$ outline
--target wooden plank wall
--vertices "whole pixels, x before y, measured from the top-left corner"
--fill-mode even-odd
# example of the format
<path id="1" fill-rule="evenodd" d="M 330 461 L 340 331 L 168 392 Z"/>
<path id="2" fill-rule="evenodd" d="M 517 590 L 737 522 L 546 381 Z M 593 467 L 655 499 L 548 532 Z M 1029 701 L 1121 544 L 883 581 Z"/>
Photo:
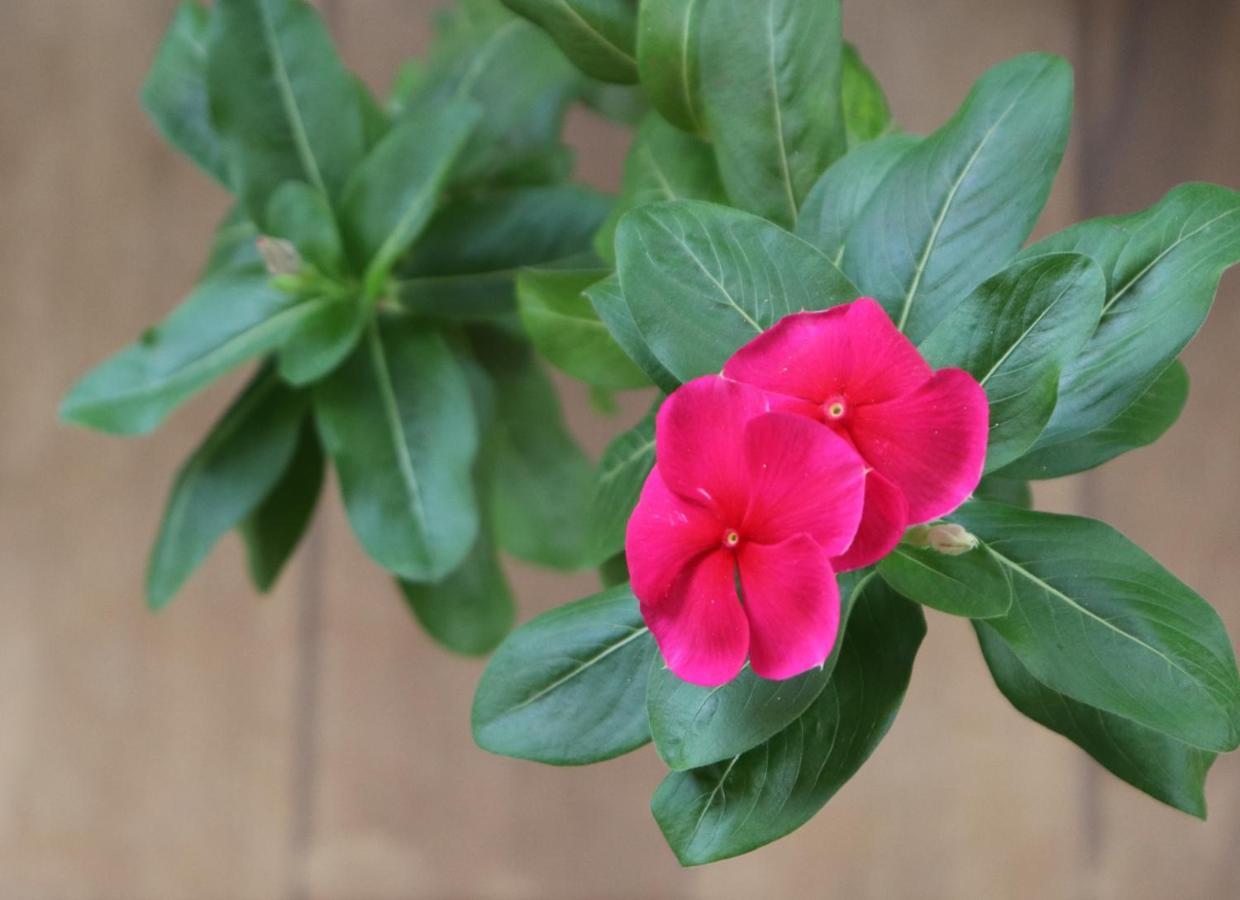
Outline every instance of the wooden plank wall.
<path id="1" fill-rule="evenodd" d="M 152 438 L 128 442 L 59 427 L 54 418 L 56 399 L 79 372 L 160 315 L 192 279 L 224 197 L 158 141 L 135 102 L 143 71 L 174 4 L 171 0 L 5 0 L 0 22 L 0 423 L 0 898 L 314 898 L 351 898 L 1116 897 L 1228 898 L 1240 895 L 1240 758 L 1219 761 L 1211 778 L 1209 825 L 1162 808 L 1112 780 L 1065 742 L 1020 719 L 991 687 L 965 624 L 934 615 L 904 713 L 872 761 L 810 826 L 765 851 L 701 870 L 678 869 L 646 810 L 660 768 L 650 750 L 589 770 L 555 770 L 486 756 L 469 739 L 467 704 L 481 664 L 448 657 L 418 633 L 384 579 L 354 545 L 334 496 L 303 553 L 272 598 L 256 601 L 244 581 L 237 545 L 228 540 L 173 607 L 154 618 L 139 603 L 144 554 L 175 466 L 227 399 L 215 390 Z M 984 67 L 1025 49 L 1059 51 L 1077 63 L 1080 122 L 1042 229 L 1149 204 L 1175 182 L 1195 178 L 1240 184 L 1240 9 L 1226 0 L 1043 0 L 850 0 L 846 27 L 888 87 L 899 118 L 912 130 L 929 130 L 945 118 Z M 1162 444 L 1085 478 L 1045 487 L 1043 502 L 1113 520 L 1212 600 L 1240 637 L 1240 485 L 1235 464 L 1240 428 L 1229 353 L 1240 324 L 1236 283 L 1230 279 L 1207 331 L 1186 356 L 1195 390 L 1180 426 Z M 328 0 L 323 4 L 350 65 L 382 84 L 402 57 L 425 46 L 430 0 Z M 583 178 L 613 187 L 626 140 L 621 132 L 580 117 L 571 124 Z M 553 577 L 515 566 L 524 616 L 592 590 L 591 579 Z M 565 386 L 573 423 L 595 453 L 618 426 L 590 413 L 580 390 Z"/>

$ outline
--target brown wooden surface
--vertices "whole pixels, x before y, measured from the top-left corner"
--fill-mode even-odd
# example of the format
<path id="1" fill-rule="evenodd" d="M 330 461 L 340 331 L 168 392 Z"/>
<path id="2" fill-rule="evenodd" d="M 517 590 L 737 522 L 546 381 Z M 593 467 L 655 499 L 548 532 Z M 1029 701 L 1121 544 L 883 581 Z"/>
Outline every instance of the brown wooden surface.
<path id="1" fill-rule="evenodd" d="M 807 828 L 759 853 L 696 871 L 677 868 L 646 808 L 661 769 L 650 749 L 588 770 L 551 769 L 488 756 L 471 744 L 468 703 L 481 664 L 446 656 L 418 632 L 385 579 L 354 544 L 333 493 L 305 551 L 272 597 L 258 601 L 246 585 L 236 542 L 228 539 L 165 614 L 148 616 L 139 599 L 145 553 L 176 465 L 225 402 L 229 389 L 211 391 L 152 438 L 126 442 L 57 425 L 55 402 L 76 375 L 161 315 L 192 280 L 224 197 L 156 138 L 135 102 L 143 72 L 174 3 L 164 0 L 4 0 L 0 15 L 0 421 L 0 898 L 336 898 L 1127 897 L 1226 898 L 1240 895 L 1240 760 L 1222 759 L 1211 776 L 1208 825 L 1163 808 L 1110 778 L 1064 741 L 1021 719 L 991 686 L 966 625 L 935 614 L 904 711 L 871 762 Z M 924 132 L 943 121 L 984 67 L 1025 49 L 1065 53 L 1078 68 L 1078 130 L 1041 230 L 1054 230 L 1084 216 L 1135 210 L 1187 178 L 1240 183 L 1240 8 L 1224 0 L 1169 4 L 1135 0 L 851 0 L 845 25 L 887 87 L 902 123 Z M 1240 484 L 1237 468 L 1240 428 L 1230 345 L 1240 330 L 1236 282 L 1229 280 L 1207 330 L 1185 357 L 1195 384 L 1184 419 L 1164 442 L 1085 478 L 1046 486 L 1042 501 L 1110 519 L 1213 601 L 1240 636 Z M 427 41 L 427 0 L 331 0 L 325 7 L 348 62 L 377 84 Z M 578 116 L 570 124 L 583 178 L 612 187 L 627 140 L 621 131 Z M 563 578 L 514 565 L 524 617 L 593 589 L 590 577 Z M 573 423 L 594 453 L 619 426 L 590 413 L 581 390 L 565 386 Z"/>

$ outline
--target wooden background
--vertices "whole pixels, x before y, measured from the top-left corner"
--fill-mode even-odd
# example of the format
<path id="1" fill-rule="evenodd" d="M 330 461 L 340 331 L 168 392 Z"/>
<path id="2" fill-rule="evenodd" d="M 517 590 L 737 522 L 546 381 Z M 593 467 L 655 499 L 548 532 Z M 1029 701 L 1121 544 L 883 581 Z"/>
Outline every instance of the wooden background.
<path id="1" fill-rule="evenodd" d="M 174 468 L 225 401 L 226 389 L 188 407 L 157 437 L 130 442 L 61 427 L 53 417 L 58 398 L 78 374 L 161 315 L 190 283 L 225 198 L 160 142 L 142 116 L 135 95 L 173 0 L 5 0 L 0 6 L 0 740 L 0 898 L 76 898 L 673 898 L 828 897 L 1232 898 L 1240 895 L 1240 756 L 1219 761 L 1210 780 L 1211 821 L 1204 825 L 1135 794 L 1059 738 L 1018 717 L 990 684 L 966 624 L 935 614 L 903 713 L 875 757 L 811 825 L 767 850 L 701 870 L 679 870 L 647 811 L 661 769 L 650 749 L 590 770 L 557 770 L 490 757 L 471 745 L 467 709 L 480 664 L 446 656 L 420 635 L 386 581 L 354 545 L 333 494 L 306 549 L 273 596 L 259 601 L 244 580 L 238 546 L 230 538 L 167 612 L 150 617 L 139 600 L 144 558 Z M 1088 216 L 1144 207 L 1182 179 L 1240 184 L 1240 4 L 1223 0 L 848 0 L 845 26 L 887 86 L 900 120 L 913 131 L 936 127 L 985 67 L 1025 49 L 1065 53 L 1078 67 L 1078 127 L 1042 231 Z M 1043 502 L 1112 520 L 1215 603 L 1240 638 L 1240 402 L 1233 381 L 1240 281 L 1229 279 L 1204 336 L 1186 354 L 1194 389 L 1180 426 L 1159 445 L 1081 479 L 1045 487 Z M 426 42 L 429 1 L 329 0 L 324 5 L 347 60 L 378 84 Z M 582 119 L 572 123 L 584 178 L 613 187 L 626 140 L 620 131 Z M 590 578 L 556 578 L 517 568 L 523 617 L 591 590 Z M 594 417 L 579 390 L 567 391 L 574 424 L 595 453 L 619 424 Z"/>

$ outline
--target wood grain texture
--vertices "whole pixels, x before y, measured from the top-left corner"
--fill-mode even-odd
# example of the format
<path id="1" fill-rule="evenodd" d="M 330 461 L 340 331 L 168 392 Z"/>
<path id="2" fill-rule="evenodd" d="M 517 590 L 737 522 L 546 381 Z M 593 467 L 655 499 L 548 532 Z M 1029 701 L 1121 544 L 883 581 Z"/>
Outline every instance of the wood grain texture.
<path id="1" fill-rule="evenodd" d="M 1203 826 L 1118 784 L 1068 743 L 1019 717 L 991 685 L 967 625 L 934 613 L 904 711 L 871 762 L 809 826 L 766 850 L 701 870 L 679 870 L 647 810 L 661 767 L 649 749 L 589 770 L 555 769 L 489 756 L 471 744 L 468 703 L 482 664 L 445 655 L 420 633 L 389 582 L 355 545 L 332 486 L 312 539 L 272 598 L 257 601 L 245 581 L 237 544 L 230 538 L 164 614 L 151 618 L 140 603 L 144 555 L 175 467 L 227 400 L 227 387 L 191 404 L 154 438 L 130 442 L 68 429 L 53 420 L 57 398 L 80 372 L 165 312 L 195 276 L 209 232 L 226 201 L 207 179 L 162 145 L 139 111 L 136 92 L 173 0 L 8 0 L 0 8 L 0 193 L 7 207 L 0 230 L 0 557 L 0 898 L 433 898 L 1030 897 L 1230 897 L 1240 894 L 1240 762 L 1223 759 L 1210 777 L 1211 822 Z M 870 0 L 846 3 L 846 29 L 889 90 L 898 118 L 914 132 L 942 123 L 986 66 L 1035 48 L 1067 54 L 1078 67 L 1078 129 L 1039 233 L 1087 216 L 1136 209 L 1184 179 L 1240 182 L 1240 10 L 1225 0 L 1164 5 L 1142 0 Z M 1240 492 L 1235 453 L 1240 441 L 1228 346 L 1240 326 L 1232 278 L 1207 329 L 1185 357 L 1195 382 L 1184 420 L 1163 442 L 1085 478 L 1040 487 L 1042 504 L 1107 517 L 1213 601 L 1239 635 Z M 348 62 L 374 85 L 385 85 L 401 59 L 426 47 L 432 0 L 332 0 L 322 3 Z M 578 114 L 569 122 L 581 177 L 614 188 L 628 137 L 619 129 Z M 562 577 L 511 565 L 524 618 L 594 589 L 590 576 Z M 635 397 L 615 423 L 591 411 L 581 388 L 563 383 L 570 420 L 593 454 L 641 408 Z"/>

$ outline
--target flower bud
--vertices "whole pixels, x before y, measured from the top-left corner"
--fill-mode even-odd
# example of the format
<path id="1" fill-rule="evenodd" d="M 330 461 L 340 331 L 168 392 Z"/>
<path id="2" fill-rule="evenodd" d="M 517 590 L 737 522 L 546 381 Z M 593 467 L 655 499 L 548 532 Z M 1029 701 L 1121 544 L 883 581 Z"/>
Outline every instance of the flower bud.
<path id="1" fill-rule="evenodd" d="M 257 247 L 270 275 L 274 276 L 291 275 L 297 274 L 302 265 L 302 260 L 295 246 L 287 240 L 262 235 L 257 238 Z"/>
<path id="2" fill-rule="evenodd" d="M 956 556 L 964 554 L 978 546 L 978 539 L 960 525 L 952 523 L 941 523 L 932 525 L 923 524 L 912 527 L 905 533 L 904 544 L 917 549 L 930 549 L 948 556 Z"/>

